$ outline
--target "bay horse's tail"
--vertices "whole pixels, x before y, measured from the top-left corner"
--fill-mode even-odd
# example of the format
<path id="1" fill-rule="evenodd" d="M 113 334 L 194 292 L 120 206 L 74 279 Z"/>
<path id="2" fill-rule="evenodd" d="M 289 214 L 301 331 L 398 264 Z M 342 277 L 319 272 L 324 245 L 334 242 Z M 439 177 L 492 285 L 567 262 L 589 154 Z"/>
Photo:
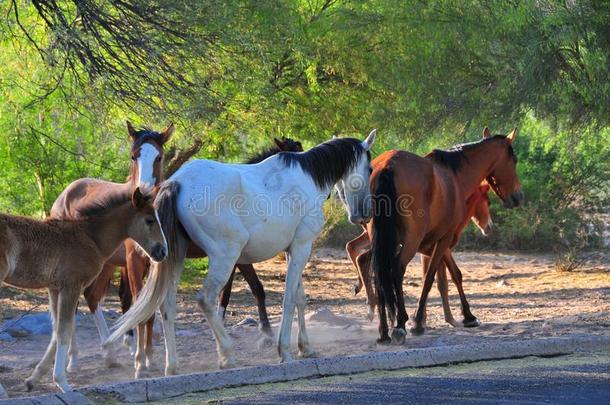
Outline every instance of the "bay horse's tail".
<path id="1" fill-rule="evenodd" d="M 146 283 L 138 295 L 136 301 L 126 313 L 119 318 L 113 326 L 111 334 L 103 345 L 109 344 L 117 340 L 124 334 L 134 328 L 137 324 L 145 322 L 152 317 L 163 302 L 172 283 L 175 269 L 177 264 L 184 259 L 188 241 L 186 234 L 176 215 L 176 198 L 180 190 L 179 182 L 167 181 L 161 185 L 154 203 L 168 246 L 168 256 L 165 261 L 158 263 L 153 262 Z"/>
<path id="2" fill-rule="evenodd" d="M 386 307 L 391 314 L 395 314 L 397 303 L 397 292 L 395 282 L 395 273 L 399 264 L 396 258 L 398 246 L 398 231 L 397 194 L 394 179 L 394 173 L 392 169 L 386 168 L 381 171 L 377 177 L 373 195 L 373 205 L 375 213 L 372 219 L 372 227 L 373 233 L 371 243 L 371 266 L 374 276 L 378 303 L 380 312 Z"/>

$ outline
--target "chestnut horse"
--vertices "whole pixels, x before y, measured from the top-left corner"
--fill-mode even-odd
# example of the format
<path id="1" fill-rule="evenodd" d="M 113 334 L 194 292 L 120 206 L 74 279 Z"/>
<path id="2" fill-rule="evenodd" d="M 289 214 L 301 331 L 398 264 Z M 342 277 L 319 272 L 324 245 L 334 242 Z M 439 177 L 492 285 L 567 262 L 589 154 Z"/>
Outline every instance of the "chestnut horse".
<path id="1" fill-rule="evenodd" d="M 131 123 L 127 122 L 128 133 L 132 143 L 130 153 L 132 162 L 127 183 L 117 183 L 91 178 L 85 178 L 74 181 L 58 196 L 51 210 L 51 218 L 60 219 L 71 219 L 80 218 L 82 210 L 88 210 L 91 203 L 105 196 L 122 192 L 138 187 L 148 193 L 163 179 L 163 147 L 173 134 L 174 127 L 171 123 L 163 132 L 159 133 L 146 128 L 138 130 L 134 129 Z M 84 294 L 88 306 L 93 315 L 102 343 L 107 338 L 109 331 L 103 313 L 101 302 L 104 297 L 114 270 L 118 266 L 125 267 L 127 258 L 134 254 L 135 248 L 133 241 L 125 241 L 108 260 L 99 276 L 85 289 Z M 78 367 L 76 343 L 74 340 L 70 347 L 70 359 L 68 370 L 75 371 Z M 104 352 L 104 357 L 107 365 L 115 364 L 115 348 L 109 347 Z"/>
<path id="2" fill-rule="evenodd" d="M 367 228 L 371 244 L 371 267 L 374 273 L 378 305 L 380 344 L 391 341 L 396 344 L 405 343 L 407 318 L 402 284 L 406 267 L 418 251 L 430 257 L 424 276 L 423 286 L 413 324 L 410 328 L 411 334 L 423 334 L 426 302 L 433 281 L 447 252 L 457 241 L 462 223 L 467 214 L 466 200 L 485 179 L 507 208 L 520 206 L 524 198 L 516 171 L 516 157 L 512 148 L 516 135 L 516 128 L 508 136 L 491 134 L 486 127 L 481 141 L 456 146 L 448 151 L 435 150 L 426 158 L 404 151 L 387 151 L 374 159 L 371 180 L 375 213 Z M 391 322 L 395 325 L 390 339 L 386 314 L 386 309 Z"/>
<path id="3" fill-rule="evenodd" d="M 364 285 L 369 307 L 369 319 L 373 319 L 377 300 L 369 267 L 370 249 L 370 243 L 366 229 L 361 235 L 347 243 L 346 250 L 358 272 L 359 277 L 357 282 L 354 286 L 354 294 L 358 294 Z M 471 321 L 459 323 L 453 318 L 448 298 L 448 289 L 446 273 L 446 265 L 451 269 L 452 279 L 458 289 L 462 305 L 462 313 L 469 313 L 469 306 L 463 291 L 461 272 L 449 250 L 443 259 L 442 268 L 437 274 L 437 284 L 440 294 L 444 311 L 445 321 L 455 327 L 462 326 L 478 326 L 478 322 L 472 321 L 473 317 L 471 313 L 470 316 L 464 315 L 464 319 L 470 319 Z M 484 235 L 488 235 L 491 230 L 492 224 L 490 213 L 490 202 L 488 194 L 490 186 L 485 183 L 480 185 L 466 201 L 467 211 L 466 217 L 457 231 L 459 235 L 471 219 Z M 428 256 L 421 255 L 423 271 L 427 268 Z"/>
<path id="4" fill-rule="evenodd" d="M 169 250 L 156 211 L 150 203 L 150 198 L 144 196 L 137 187 L 133 193 L 128 190 L 118 190 L 113 193 L 108 193 L 91 202 L 88 209 L 81 211 L 80 219 L 61 220 L 51 219 L 40 221 L 29 218 L 0 214 L 0 284 L 5 283 L 14 287 L 32 289 L 48 288 L 49 306 L 53 322 L 53 333 L 46 352 L 32 374 L 25 382 L 29 391 L 50 369 L 54 358 L 53 381 L 63 392 L 72 391 L 66 377 L 66 365 L 68 350 L 75 328 L 75 314 L 80 293 L 101 271 L 104 264 L 126 238 L 133 238 L 154 261 L 163 261 Z"/>

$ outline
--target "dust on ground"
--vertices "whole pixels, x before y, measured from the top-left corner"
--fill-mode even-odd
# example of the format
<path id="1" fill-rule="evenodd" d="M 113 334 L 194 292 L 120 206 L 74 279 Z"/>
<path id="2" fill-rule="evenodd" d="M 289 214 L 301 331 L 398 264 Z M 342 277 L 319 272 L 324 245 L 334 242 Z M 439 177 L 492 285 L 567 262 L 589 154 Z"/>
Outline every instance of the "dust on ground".
<path id="1" fill-rule="evenodd" d="M 406 347 L 420 347 L 465 344 L 492 339 L 509 339 L 547 336 L 609 334 L 610 320 L 610 254 L 601 252 L 590 254 L 583 268 L 573 272 L 560 272 L 555 269 L 552 255 L 459 252 L 454 255 L 464 274 L 466 292 L 473 312 L 483 324 L 473 329 L 453 328 L 445 323 L 438 293 L 433 289 L 429 301 L 426 335 L 417 337 L 407 336 Z M 366 319 L 367 309 L 363 292 L 354 297 L 352 286 L 357 276 L 343 250 L 317 249 L 304 272 L 305 289 L 308 297 L 307 311 L 318 311 L 307 324 L 310 338 L 318 356 L 333 356 L 405 349 L 401 347 L 376 345 L 376 321 L 370 322 Z M 211 331 L 194 299 L 194 291 L 181 291 L 178 298 L 177 335 L 179 374 L 217 370 L 216 346 Z M 104 365 L 96 327 L 85 305 L 81 302 L 82 315 L 76 325 L 81 363 L 80 372 L 68 374 L 70 383 L 79 386 L 129 380 L 133 378 L 133 363 L 127 349 L 121 345 L 119 350 L 121 367 L 108 368 Z M 277 347 L 257 348 L 259 334 L 255 326 L 235 326 L 246 317 L 258 318 L 254 299 L 242 277 L 237 275 L 226 319 L 227 329 L 234 340 L 238 366 L 277 363 Z M 48 375 L 31 393 L 27 393 L 23 383 L 42 356 L 49 341 L 50 335 L 22 337 L 11 343 L 0 341 L 0 381 L 12 397 L 57 391 Z M 281 313 L 281 303 L 284 285 L 285 263 L 276 258 L 255 266 L 266 290 L 269 315 L 276 333 Z M 6 318 L 19 315 L 35 306 L 34 312 L 47 311 L 46 294 L 3 287 L 0 291 L 1 315 Z M 415 309 L 421 286 L 421 265 L 416 257 L 407 270 L 405 282 L 406 303 L 410 316 Z M 162 376 L 164 368 L 164 351 L 162 339 L 155 339 L 155 361 L 147 376 Z M 455 319 L 461 319 L 456 289 L 450 283 L 450 297 Z M 106 299 L 105 309 L 120 310 L 114 288 Z"/>

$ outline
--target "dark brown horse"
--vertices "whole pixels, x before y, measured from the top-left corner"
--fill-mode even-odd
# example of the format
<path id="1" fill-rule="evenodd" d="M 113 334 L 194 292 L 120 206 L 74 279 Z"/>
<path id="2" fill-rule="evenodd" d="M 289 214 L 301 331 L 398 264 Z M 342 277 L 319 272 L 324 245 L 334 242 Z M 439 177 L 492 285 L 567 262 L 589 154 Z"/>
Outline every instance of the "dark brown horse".
<path id="1" fill-rule="evenodd" d="M 140 254 L 133 241 L 126 241 L 126 261 L 121 273 L 121 282 L 120 293 L 123 312 L 127 311 L 130 307 L 134 297 L 138 296 L 144 285 L 144 277 L 148 274 L 150 263 L 147 257 Z M 265 304 L 265 292 L 262 284 L 256 274 L 254 267 L 250 264 L 238 264 L 236 267 L 245 278 L 257 302 L 261 331 L 268 339 L 261 341 L 268 344 L 272 335 Z M 153 346 L 152 340 L 153 334 L 154 316 L 144 324 L 139 324 L 137 328 L 136 341 L 136 348 L 134 358 L 136 379 L 140 377 L 142 372 L 149 367 L 152 358 Z M 281 151 L 299 152 L 303 150 L 301 143 L 288 138 L 283 138 L 280 140 L 274 139 L 276 146 L 266 150 L 249 159 L 246 163 L 251 164 L 257 163 Z M 227 285 L 222 291 L 218 311 L 223 317 L 229 301 L 235 269 Z M 208 255 L 195 245 L 191 243 L 187 252 L 187 258 L 204 258 Z M 104 294 L 111 276 L 102 281 Z"/>
<path id="2" fill-rule="evenodd" d="M 499 135 L 492 136 L 486 127 L 481 141 L 456 146 L 450 151 L 435 150 L 426 158 L 402 151 L 387 151 L 372 161 L 373 171 L 371 178 L 375 213 L 367 228 L 371 244 L 371 266 L 373 270 L 378 299 L 379 331 L 379 342 L 390 342 L 386 312 L 394 326 L 391 340 L 397 344 L 405 343 L 407 318 L 402 284 L 406 267 L 418 251 L 431 258 L 425 272 L 423 286 L 413 324 L 410 329 L 413 335 L 423 334 L 426 302 L 431 286 L 448 250 L 457 242 L 461 225 L 467 214 L 466 200 L 485 179 L 503 201 L 506 208 L 518 207 L 524 200 L 516 170 L 516 158 L 512 147 L 516 134 L 516 128 L 509 136 Z"/>
<path id="3" fill-rule="evenodd" d="M 437 274 L 437 285 L 441 298 L 446 322 L 455 327 L 462 326 L 470 327 L 478 325 L 478 321 L 469 311 L 469 306 L 463 290 L 461 272 L 449 250 L 443 259 L 442 268 Z M 354 286 L 354 294 L 358 294 L 364 285 L 367 298 L 367 303 L 369 307 L 369 319 L 373 319 L 375 309 L 377 305 L 377 299 L 369 266 L 370 252 L 370 243 L 366 229 L 356 238 L 347 243 L 346 250 L 358 272 L 359 277 L 357 282 Z M 466 201 L 467 211 L 466 217 L 456 232 L 460 234 L 471 220 L 485 236 L 490 232 L 492 224 L 490 212 L 490 202 L 488 194 L 490 186 L 484 181 Z M 458 323 L 453 317 L 448 299 L 447 266 L 450 270 L 452 279 L 458 289 L 460 296 L 464 321 Z M 428 267 L 429 256 L 421 255 L 423 271 Z"/>

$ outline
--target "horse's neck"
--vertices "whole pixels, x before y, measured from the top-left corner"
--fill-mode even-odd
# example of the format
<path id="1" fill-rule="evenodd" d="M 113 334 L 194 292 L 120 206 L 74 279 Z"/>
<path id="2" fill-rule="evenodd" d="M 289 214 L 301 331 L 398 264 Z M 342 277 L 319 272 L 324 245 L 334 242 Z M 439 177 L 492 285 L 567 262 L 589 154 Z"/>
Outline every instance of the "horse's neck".
<path id="1" fill-rule="evenodd" d="M 122 242 L 128 238 L 128 229 L 131 223 L 133 216 L 133 209 L 130 202 L 126 202 L 102 215 L 96 216 L 89 218 L 84 221 L 84 228 L 97 247 L 101 256 L 105 258 L 110 257 Z"/>
<path id="2" fill-rule="evenodd" d="M 464 200 L 473 194 L 480 185 L 483 180 L 490 174 L 497 157 L 495 153 L 491 150 L 494 147 L 493 142 L 483 142 L 477 147 L 472 148 L 464 152 L 466 157 L 466 162 L 456 174 L 457 181 Z"/>

